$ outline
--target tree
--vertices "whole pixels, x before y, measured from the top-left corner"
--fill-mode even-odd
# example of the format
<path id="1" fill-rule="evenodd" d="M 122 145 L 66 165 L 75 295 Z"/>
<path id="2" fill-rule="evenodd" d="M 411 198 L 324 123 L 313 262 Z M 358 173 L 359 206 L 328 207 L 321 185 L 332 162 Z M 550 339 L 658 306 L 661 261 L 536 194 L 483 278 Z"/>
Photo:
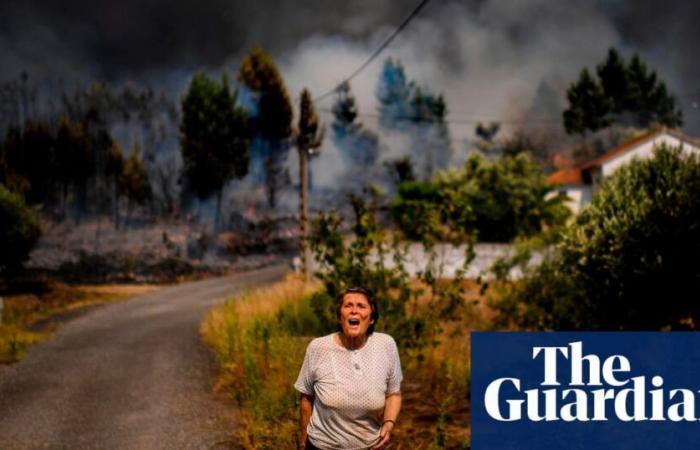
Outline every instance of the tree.
<path id="1" fill-rule="evenodd" d="M 579 77 L 578 81 L 570 86 L 567 91 L 567 96 L 570 106 L 563 114 L 565 130 L 570 134 L 576 133 L 584 135 L 588 131 L 596 131 L 607 126 L 612 123 L 609 115 L 611 108 L 611 102 L 605 95 L 601 86 L 591 75 L 587 69 L 583 69 Z"/>
<path id="2" fill-rule="evenodd" d="M 664 82 L 658 80 L 655 70 L 648 73 L 646 65 L 636 53 L 630 61 L 628 68 L 628 81 L 626 109 L 634 114 L 633 125 L 641 127 L 647 127 L 651 124 L 657 123 L 673 127 L 682 126 L 682 112 L 676 108 L 674 98 L 670 95 Z"/>
<path id="3" fill-rule="evenodd" d="M 25 123 L 23 131 L 11 129 L 5 142 L 5 155 L 6 161 L 13 174 L 27 181 L 23 185 L 27 188 L 24 193 L 26 201 L 30 204 L 41 204 L 47 211 L 56 199 L 55 190 L 56 160 L 55 155 L 55 139 L 47 123 L 30 121 Z"/>
<path id="4" fill-rule="evenodd" d="M 362 124 L 357 121 L 358 112 L 354 97 L 351 91 L 349 83 L 344 83 L 337 90 L 337 97 L 332 109 L 334 120 L 332 124 L 334 143 L 350 163 L 364 171 L 375 163 L 379 155 L 379 140 L 376 134 L 364 128 Z"/>
<path id="5" fill-rule="evenodd" d="M 126 224 L 128 225 L 131 209 L 133 204 L 144 205 L 152 196 L 152 188 L 144 167 L 140 154 L 140 148 L 136 145 L 129 157 L 123 165 L 121 174 L 118 179 L 119 187 L 119 191 L 125 195 L 127 199 L 127 207 Z M 216 207 L 220 206 L 218 202 Z"/>
<path id="6" fill-rule="evenodd" d="M 383 128 L 391 130 L 399 129 L 406 124 L 406 120 L 410 117 L 409 113 L 410 107 L 411 92 L 413 88 L 413 83 L 408 83 L 403 65 L 400 61 L 386 58 L 376 89 L 375 94 L 378 101 L 379 123 Z"/>
<path id="7" fill-rule="evenodd" d="M 193 190 L 200 199 L 205 198 L 213 193 L 217 193 L 216 222 L 219 227 L 222 193 L 224 185 L 233 178 L 241 178 L 247 174 L 249 159 L 249 136 L 247 128 L 247 116 L 243 109 L 236 106 L 237 92 L 230 92 L 225 74 L 219 84 L 201 72 L 194 76 L 182 101 L 181 146 L 184 164 L 184 175 L 188 188 Z"/>
<path id="8" fill-rule="evenodd" d="M 412 160 L 408 157 L 402 157 L 385 162 L 385 165 L 389 172 L 394 182 L 398 185 L 407 181 L 415 181 L 416 179 L 414 172 Z"/>
<path id="9" fill-rule="evenodd" d="M 36 208 L 28 207 L 20 195 L 11 192 L 0 184 L 0 249 L 0 273 L 17 268 L 27 257 L 42 233 L 40 216 Z"/>
<path id="10" fill-rule="evenodd" d="M 484 123 L 478 122 L 475 128 L 475 133 L 478 139 L 475 144 L 478 151 L 482 154 L 486 156 L 492 155 L 497 156 L 502 152 L 500 146 L 496 143 L 495 138 L 500 130 L 501 125 L 497 122 Z"/>
<path id="11" fill-rule="evenodd" d="M 111 197 L 113 220 L 115 228 L 119 230 L 119 203 L 121 192 L 120 180 L 124 170 L 124 162 L 123 153 L 118 143 L 114 142 L 112 149 L 108 157 L 105 169 L 105 174 L 111 185 Z"/>
<path id="12" fill-rule="evenodd" d="M 429 179 L 435 170 L 446 168 L 452 156 L 451 140 L 448 127 L 446 122 L 447 106 L 443 96 L 433 94 L 426 88 L 415 88 L 410 104 L 410 114 L 412 125 L 409 129 L 411 136 L 413 160 L 420 163 L 424 179 Z"/>
<path id="13" fill-rule="evenodd" d="M 311 297 L 312 308 L 319 318 L 319 322 L 327 327 L 323 332 L 331 332 L 337 322 L 335 315 L 334 299 L 344 288 L 361 285 L 374 293 L 382 318 L 376 330 L 390 333 L 402 349 L 419 349 L 432 345 L 443 324 L 457 318 L 463 309 L 463 299 L 464 291 L 461 285 L 466 268 L 473 258 L 470 245 L 463 265 L 449 281 L 445 279 L 440 267 L 436 250 L 425 242 L 428 263 L 415 277 L 411 277 L 406 264 L 408 245 L 393 233 L 389 233 L 376 222 L 377 204 L 375 198 L 367 205 L 361 197 L 352 196 L 351 200 L 354 213 L 354 224 L 343 228 L 343 219 L 335 214 L 321 213 L 314 222 L 310 242 L 321 269 L 317 274 L 324 288 Z M 345 228 L 353 230 L 350 240 L 340 231 Z"/>
<path id="14" fill-rule="evenodd" d="M 682 154 L 681 149 L 657 148 L 652 159 L 636 160 L 621 168 L 604 183 L 590 205 L 582 211 L 574 225 L 567 229 L 555 251 L 501 302 L 500 309 L 522 326 L 550 329 L 640 330 L 681 329 L 697 329 L 700 324 L 700 303 L 696 300 L 700 287 L 700 261 L 696 258 L 700 251 L 700 158 L 696 155 Z"/>
<path id="15" fill-rule="evenodd" d="M 391 207 L 395 223 L 410 239 L 457 240 L 470 238 L 477 235 L 479 240 L 489 242 L 508 242 L 519 236 L 530 236 L 549 228 L 563 224 L 568 216 L 568 210 L 564 205 L 562 196 L 552 196 L 552 189 L 541 171 L 532 161 L 528 154 L 520 154 L 514 157 L 501 157 L 490 163 L 480 156 L 474 155 L 470 157 L 463 168 L 459 171 L 449 170 L 438 173 L 433 182 L 408 182 L 400 184 L 399 193 Z"/>
<path id="16" fill-rule="evenodd" d="M 584 134 L 588 131 L 596 131 L 614 124 L 647 128 L 655 124 L 660 124 L 673 127 L 682 126 L 682 111 L 676 106 L 674 97 L 669 93 L 665 83 L 658 79 L 656 72 L 648 72 L 646 65 L 638 54 L 634 54 L 627 65 L 617 50 L 611 47 L 605 62 L 597 66 L 598 81 L 594 79 L 586 68 L 582 71 L 578 81 L 572 84 L 567 91 L 569 107 L 563 114 L 565 128 L 568 133 Z"/>
<path id="17" fill-rule="evenodd" d="M 319 119 L 315 111 L 310 93 L 306 88 L 301 92 L 300 105 L 300 115 L 298 125 L 296 132 L 296 142 L 299 155 L 300 171 L 300 236 L 305 277 L 309 280 L 310 276 L 311 264 L 310 251 L 307 240 L 307 230 L 308 202 L 307 198 L 308 178 L 308 160 L 312 152 L 321 146 L 323 138 L 323 130 L 320 126 Z"/>
<path id="18" fill-rule="evenodd" d="M 410 146 L 408 150 L 415 166 L 420 172 L 424 179 L 430 179 L 434 170 L 446 167 L 452 155 L 452 150 L 448 127 L 446 122 L 447 106 L 444 96 L 433 94 L 428 87 L 418 87 L 415 82 L 407 80 L 404 68 L 400 61 L 387 58 L 380 76 L 375 93 L 378 102 L 379 122 L 381 127 L 387 130 L 405 132 L 409 135 Z"/>
<path id="19" fill-rule="evenodd" d="M 628 100 L 627 96 L 628 86 L 628 71 L 623 59 L 616 49 L 611 48 L 608 53 L 608 57 L 606 61 L 597 66 L 597 72 L 604 95 L 611 101 L 611 112 L 615 114 L 622 114 L 628 107 Z"/>
<path id="20" fill-rule="evenodd" d="M 283 167 L 288 155 L 291 143 L 293 111 L 291 102 L 281 75 L 269 54 L 260 47 L 256 45 L 243 60 L 239 70 L 238 79 L 250 92 L 254 100 L 255 105 L 250 109 L 249 125 L 253 132 L 254 141 L 253 150 L 253 175 L 258 176 L 264 172 L 264 181 L 268 191 L 268 204 L 270 208 L 275 208 L 277 192 L 283 187 L 285 180 L 285 172 Z"/>
<path id="21" fill-rule="evenodd" d="M 60 123 L 55 144 L 55 154 L 58 180 L 61 185 L 61 198 L 63 206 L 63 213 L 65 217 L 69 190 L 71 187 L 76 194 L 84 192 L 88 189 L 88 182 L 95 172 L 95 162 L 91 140 L 83 123 L 77 122 L 72 124 L 65 116 Z"/>

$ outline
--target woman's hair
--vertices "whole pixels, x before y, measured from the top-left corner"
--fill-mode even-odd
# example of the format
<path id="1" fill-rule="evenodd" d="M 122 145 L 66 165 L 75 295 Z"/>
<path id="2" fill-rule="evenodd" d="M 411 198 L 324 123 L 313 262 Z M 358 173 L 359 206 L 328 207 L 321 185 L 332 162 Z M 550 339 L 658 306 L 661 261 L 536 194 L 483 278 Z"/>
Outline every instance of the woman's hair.
<path id="1" fill-rule="evenodd" d="M 360 287 L 351 287 L 343 290 L 336 298 L 336 315 L 337 319 L 340 319 L 340 312 L 343 304 L 344 298 L 347 294 L 355 293 L 362 294 L 367 300 L 371 308 L 371 314 L 370 319 L 373 323 L 368 327 L 367 334 L 370 335 L 374 332 L 375 326 L 379 317 L 379 310 L 375 299 L 372 293 L 368 289 Z"/>

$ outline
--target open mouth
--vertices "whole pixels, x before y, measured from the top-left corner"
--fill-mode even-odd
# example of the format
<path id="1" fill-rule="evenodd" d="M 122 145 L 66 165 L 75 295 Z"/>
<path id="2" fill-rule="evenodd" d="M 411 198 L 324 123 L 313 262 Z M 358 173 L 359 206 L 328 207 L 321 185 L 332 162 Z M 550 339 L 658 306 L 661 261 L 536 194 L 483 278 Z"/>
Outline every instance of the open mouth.
<path id="1" fill-rule="evenodd" d="M 350 326 L 359 326 L 360 322 L 360 320 L 358 319 L 349 319 L 348 322 Z"/>

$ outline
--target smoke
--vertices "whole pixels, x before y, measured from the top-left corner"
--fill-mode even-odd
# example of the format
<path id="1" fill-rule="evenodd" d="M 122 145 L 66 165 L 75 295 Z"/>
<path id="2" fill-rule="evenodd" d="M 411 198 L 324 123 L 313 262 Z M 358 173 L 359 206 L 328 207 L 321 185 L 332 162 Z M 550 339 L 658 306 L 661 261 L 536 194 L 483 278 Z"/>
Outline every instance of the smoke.
<path id="1" fill-rule="evenodd" d="M 564 139 L 560 113 L 565 104 L 565 90 L 584 66 L 592 68 L 604 59 L 608 48 L 617 47 L 628 59 L 636 51 L 668 84 L 684 111 L 686 133 L 700 135 L 700 112 L 695 104 L 700 103 L 700 64 L 696 58 L 700 37 L 700 10 L 694 1 L 668 0 L 661 8 L 650 0 L 547 1 L 543 0 L 433 0 L 380 57 L 351 82 L 364 128 L 379 132 L 375 90 L 384 57 L 400 58 L 408 78 L 446 97 L 456 162 L 465 157 L 477 122 L 501 121 L 504 136 L 522 127 Z M 202 68 L 211 73 L 235 72 L 243 56 L 255 42 L 271 52 L 285 78 L 290 94 L 295 100 L 305 86 L 315 95 L 324 94 L 356 69 L 411 10 L 416 2 L 359 0 L 348 2 L 273 0 L 150 1 L 68 1 L 29 0 L 19 4 L 1 3 L 0 14 L 5 20 L 0 32 L 0 81 L 14 79 L 25 69 L 34 80 L 47 83 L 60 79 L 73 83 L 101 79 L 119 83 L 128 79 L 165 88 L 175 100 L 181 96 L 193 71 Z M 342 157 L 329 135 L 312 165 L 314 183 L 318 190 L 348 181 Z M 395 157 L 406 145 L 405 138 L 381 135 L 383 160 Z M 332 95 L 316 105 L 330 135 Z M 287 162 L 293 183 L 297 182 L 294 151 Z"/>

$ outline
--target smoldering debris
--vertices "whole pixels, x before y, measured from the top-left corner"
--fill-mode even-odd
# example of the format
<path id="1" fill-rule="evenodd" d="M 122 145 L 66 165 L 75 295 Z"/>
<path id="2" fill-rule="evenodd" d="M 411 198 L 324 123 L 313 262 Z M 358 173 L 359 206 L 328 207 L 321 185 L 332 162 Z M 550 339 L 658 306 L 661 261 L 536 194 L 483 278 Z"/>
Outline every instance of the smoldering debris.
<path id="1" fill-rule="evenodd" d="M 253 220 L 240 218 L 233 231 L 216 232 L 200 225 L 177 223 L 167 223 L 144 225 L 126 230 L 115 230 L 109 223 L 87 222 L 79 225 L 64 223 L 49 228 L 31 254 L 26 265 L 28 269 L 46 271 L 68 281 L 95 282 L 170 282 L 198 276 L 223 274 L 290 260 L 298 245 L 297 222 L 293 217 L 263 218 Z"/>

